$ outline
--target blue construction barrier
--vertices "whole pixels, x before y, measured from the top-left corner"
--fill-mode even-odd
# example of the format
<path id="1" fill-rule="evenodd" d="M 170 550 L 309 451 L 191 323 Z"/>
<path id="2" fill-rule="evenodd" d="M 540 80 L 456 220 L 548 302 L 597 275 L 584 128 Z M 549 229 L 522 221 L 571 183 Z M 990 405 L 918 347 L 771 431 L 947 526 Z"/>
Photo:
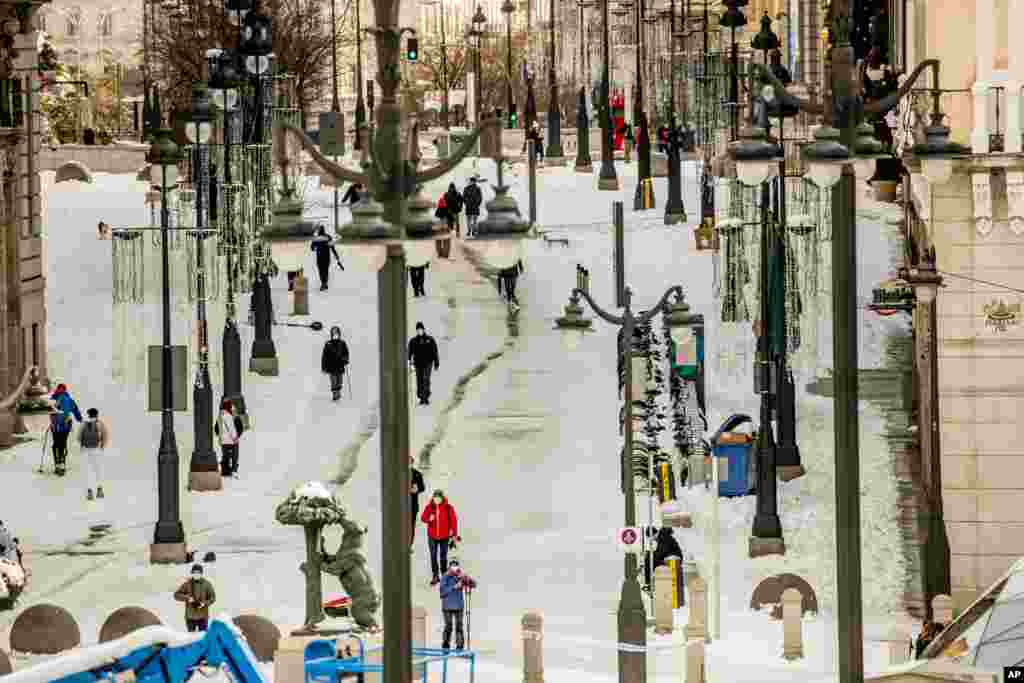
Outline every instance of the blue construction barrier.
<path id="1" fill-rule="evenodd" d="M 714 466 L 718 467 L 718 458 L 726 458 L 728 465 L 728 477 L 719 481 L 718 495 L 725 497 L 747 496 L 752 487 L 748 472 L 753 450 L 752 440 L 732 433 L 738 426 L 752 421 L 749 415 L 735 414 L 725 420 L 711 440 L 711 444 L 715 461 Z"/>
<path id="2" fill-rule="evenodd" d="M 383 663 L 367 663 L 367 655 L 384 649 L 382 645 L 367 649 L 361 637 L 345 635 L 340 638 L 346 640 L 354 639 L 358 642 L 359 650 L 358 655 L 347 657 L 338 657 L 336 639 L 323 639 L 310 642 L 304 651 L 305 683 L 337 683 L 343 675 L 361 677 L 366 673 L 382 673 L 384 668 Z M 431 648 L 412 648 L 412 665 L 414 670 L 422 665 L 421 683 L 426 683 L 431 664 L 440 662 L 442 670 L 442 683 L 447 683 L 448 665 L 449 660 L 458 659 L 469 661 L 469 683 L 474 683 L 475 675 L 475 652 L 468 650 L 447 650 Z"/>

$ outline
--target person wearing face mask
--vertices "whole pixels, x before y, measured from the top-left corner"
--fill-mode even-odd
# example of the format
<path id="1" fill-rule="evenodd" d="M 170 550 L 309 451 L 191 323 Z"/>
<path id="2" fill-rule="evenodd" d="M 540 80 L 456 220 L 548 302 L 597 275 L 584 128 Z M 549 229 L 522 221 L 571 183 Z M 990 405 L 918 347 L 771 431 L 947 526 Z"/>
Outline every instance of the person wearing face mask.
<path id="1" fill-rule="evenodd" d="M 344 379 L 344 374 L 349 363 L 349 350 L 347 344 L 341 337 L 341 329 L 337 326 L 332 326 L 330 333 L 330 338 L 325 344 L 322 354 L 322 372 L 328 374 L 330 378 L 332 396 L 332 400 L 336 401 L 340 399 L 340 394 Z"/>
<path id="2" fill-rule="evenodd" d="M 429 405 L 430 391 L 430 380 L 432 371 L 439 369 L 439 354 L 436 342 L 432 336 L 428 335 L 422 322 L 416 322 L 416 335 L 410 340 L 408 349 L 409 359 L 415 370 L 417 395 L 420 405 Z"/>
<path id="3" fill-rule="evenodd" d="M 431 585 L 437 585 L 440 580 L 440 571 L 447 566 L 447 556 L 449 548 L 454 549 L 456 542 L 462 542 L 458 534 L 458 521 L 455 509 L 448 501 L 442 490 L 438 489 L 433 492 L 431 501 L 425 508 L 421 516 L 421 521 L 427 525 L 428 539 L 432 576 Z"/>
<path id="4" fill-rule="evenodd" d="M 463 619 L 465 608 L 464 593 L 470 592 L 478 586 L 473 579 L 463 572 L 458 559 L 452 559 L 448 566 L 448 570 L 440 583 L 439 591 L 442 603 L 442 609 L 444 624 L 442 650 L 450 650 L 451 637 L 454 625 L 456 640 L 456 650 L 463 650 L 465 645 L 465 635 L 463 627 Z"/>
<path id="5" fill-rule="evenodd" d="M 421 471 L 415 467 L 415 457 L 410 457 L 410 478 L 411 484 L 410 489 L 412 516 L 412 530 L 410 544 L 410 554 L 414 551 L 413 547 L 415 540 L 415 532 L 416 524 L 419 513 L 419 495 L 425 491 L 425 484 Z"/>
<path id="6" fill-rule="evenodd" d="M 207 631 L 209 616 L 209 608 L 216 600 L 216 594 L 211 583 L 203 577 L 203 565 L 193 564 L 191 571 L 191 578 L 183 583 L 174 594 L 175 601 L 184 602 L 186 606 L 185 619 L 188 632 Z"/>

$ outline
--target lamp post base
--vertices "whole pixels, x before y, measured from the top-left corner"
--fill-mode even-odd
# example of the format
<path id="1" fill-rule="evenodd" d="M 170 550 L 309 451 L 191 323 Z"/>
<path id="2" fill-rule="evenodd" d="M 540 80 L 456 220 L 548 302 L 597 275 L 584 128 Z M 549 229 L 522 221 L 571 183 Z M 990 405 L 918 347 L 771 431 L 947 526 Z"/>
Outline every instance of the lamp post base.
<path id="1" fill-rule="evenodd" d="M 254 372 L 263 376 L 279 376 L 279 362 L 276 356 L 270 357 L 254 357 L 250 359 L 249 371 Z"/>
<path id="2" fill-rule="evenodd" d="M 800 464 L 795 465 L 776 465 L 777 478 L 785 482 L 791 481 L 806 474 L 806 469 Z"/>
<path id="3" fill-rule="evenodd" d="M 672 206 L 670 204 L 666 206 L 664 225 L 673 225 L 687 222 L 687 215 L 685 209 L 681 204 L 677 206 Z"/>
<path id="4" fill-rule="evenodd" d="M 749 550 L 748 557 L 753 558 L 762 557 L 770 555 L 785 555 L 785 544 L 783 538 L 761 538 L 753 536 L 749 538 Z"/>
<path id="5" fill-rule="evenodd" d="M 150 564 L 184 564 L 186 561 L 187 550 L 186 543 L 154 543 L 150 545 Z"/>
<path id="6" fill-rule="evenodd" d="M 188 490 L 192 492 L 219 491 L 223 490 L 223 482 L 221 473 L 219 469 L 212 471 L 194 471 L 189 473 Z"/>
<path id="7" fill-rule="evenodd" d="M 546 167 L 559 167 L 564 166 L 567 160 L 566 156 L 560 154 L 558 155 L 545 155 L 542 165 Z"/>
<path id="8" fill-rule="evenodd" d="M 598 189 L 602 191 L 617 191 L 621 188 L 617 177 L 600 177 L 598 181 Z"/>
<path id="9" fill-rule="evenodd" d="M 580 173 L 592 174 L 593 170 L 593 164 L 590 160 L 581 164 L 577 162 L 574 167 L 575 172 Z"/>

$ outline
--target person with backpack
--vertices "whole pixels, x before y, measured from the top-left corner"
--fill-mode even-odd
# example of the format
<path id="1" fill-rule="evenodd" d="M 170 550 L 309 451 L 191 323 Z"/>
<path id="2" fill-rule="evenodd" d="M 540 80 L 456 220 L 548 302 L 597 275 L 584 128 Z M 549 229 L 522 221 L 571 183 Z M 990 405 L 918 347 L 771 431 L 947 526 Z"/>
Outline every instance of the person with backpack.
<path id="1" fill-rule="evenodd" d="M 311 250 L 315 253 L 318 272 L 321 284 L 320 291 L 326 291 L 328 288 L 330 264 L 332 255 L 339 266 L 340 270 L 344 270 L 337 252 L 332 238 L 327 235 L 325 227 L 321 224 L 317 229 L 316 233 L 311 243 Z"/>
<path id="2" fill-rule="evenodd" d="M 483 201 L 482 193 L 479 186 L 477 176 L 472 176 L 470 180 L 469 184 L 465 187 L 462 194 L 467 218 L 467 237 L 472 237 L 476 235 L 476 228 L 481 206 Z"/>
<path id="3" fill-rule="evenodd" d="M 344 379 L 344 374 L 349 362 L 349 350 L 347 344 L 341 337 L 341 329 L 337 326 L 333 326 L 330 331 L 330 337 L 323 348 L 321 361 L 322 371 L 329 375 L 333 402 L 339 400 L 341 389 Z"/>
<path id="4" fill-rule="evenodd" d="M 462 195 L 458 191 L 454 183 L 450 183 L 449 187 L 444 196 L 448 211 L 447 219 L 450 228 L 454 229 L 457 237 L 461 237 L 461 229 L 460 216 L 464 202 Z"/>
<path id="5" fill-rule="evenodd" d="M 236 476 L 238 468 L 239 446 L 240 437 L 244 431 L 244 424 L 239 416 L 234 415 L 232 402 L 228 399 L 223 399 L 221 407 L 221 411 L 215 426 L 215 432 L 220 438 L 222 454 L 221 465 L 222 476 Z"/>
<path id="6" fill-rule="evenodd" d="M 86 496 L 87 500 L 93 500 L 95 491 L 95 498 L 100 499 L 104 498 L 102 459 L 104 450 L 109 442 L 109 432 L 105 424 L 99 418 L 98 408 L 90 408 L 87 412 L 87 418 L 80 429 L 78 438 L 82 453 L 86 461 L 89 481 Z"/>
<path id="7" fill-rule="evenodd" d="M 64 476 L 66 472 L 67 445 L 73 426 L 72 415 L 77 422 L 82 422 L 82 415 L 76 403 L 69 393 L 65 384 L 59 384 L 51 396 L 51 400 L 55 402 L 56 412 L 51 415 L 51 423 L 50 428 L 53 439 L 52 446 L 55 464 L 55 475 Z"/>

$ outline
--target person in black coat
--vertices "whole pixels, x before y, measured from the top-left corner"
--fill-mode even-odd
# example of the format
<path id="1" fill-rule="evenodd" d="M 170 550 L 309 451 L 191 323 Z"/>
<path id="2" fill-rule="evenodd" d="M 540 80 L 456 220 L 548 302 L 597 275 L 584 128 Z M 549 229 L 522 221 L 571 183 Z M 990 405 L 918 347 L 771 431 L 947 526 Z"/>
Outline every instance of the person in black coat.
<path id="1" fill-rule="evenodd" d="M 410 457 L 410 476 L 411 486 L 410 490 L 412 517 L 412 530 L 410 542 L 410 552 L 415 540 L 415 530 L 417 525 L 419 514 L 419 495 L 425 491 L 425 484 L 421 471 L 415 467 L 415 457 Z"/>
<path id="2" fill-rule="evenodd" d="M 454 183 L 450 183 L 448 189 L 444 195 L 447 207 L 447 218 L 449 227 L 455 230 L 457 238 L 461 236 L 461 229 L 459 216 L 462 211 L 464 203 L 463 197 L 458 191 Z"/>
<path id="3" fill-rule="evenodd" d="M 482 193 L 479 186 L 477 176 L 470 177 L 469 183 L 464 189 L 462 194 L 467 218 L 467 237 L 475 236 L 477 221 L 480 214 L 480 210 L 483 200 Z"/>
<path id="4" fill-rule="evenodd" d="M 330 263 L 332 254 L 339 267 L 344 270 L 339 256 L 335 248 L 332 238 L 327 235 L 325 227 L 321 225 L 317 229 L 316 233 L 311 243 L 311 249 L 315 252 L 318 271 L 321 283 L 320 290 L 325 292 L 328 288 Z"/>
<path id="5" fill-rule="evenodd" d="M 432 336 L 428 335 L 422 322 L 417 322 L 416 327 L 417 334 L 410 340 L 408 348 L 409 359 L 415 370 L 416 378 L 416 387 L 420 405 L 429 405 L 431 372 L 439 368 L 439 354 L 436 342 Z"/>
<path id="6" fill-rule="evenodd" d="M 343 197 L 341 202 L 353 205 L 359 201 L 360 201 L 364 192 L 363 184 L 359 183 L 355 183 L 350 185 Z"/>
<path id="7" fill-rule="evenodd" d="M 340 327 L 334 326 L 330 332 L 330 338 L 326 343 L 323 350 L 321 364 L 323 372 L 329 375 L 331 384 L 332 400 L 338 401 L 343 381 L 343 376 L 349 362 L 349 351 L 346 343 L 341 337 Z"/>
<path id="8" fill-rule="evenodd" d="M 419 266 L 410 266 L 409 269 L 411 282 L 413 290 L 413 296 L 416 297 L 425 296 L 425 270 L 429 267 L 429 263 Z"/>
<path id="9" fill-rule="evenodd" d="M 648 536 L 656 536 L 655 549 L 651 555 L 645 556 L 644 569 L 646 590 L 653 590 L 653 573 L 656 568 L 666 564 L 668 558 L 673 557 L 680 559 L 679 569 L 682 573 L 682 565 L 683 552 L 677 540 L 675 539 L 673 529 L 669 527 L 663 527 L 655 531 L 652 526 L 648 531 Z M 680 593 L 680 604 L 684 604 Z M 680 587 L 682 579 L 680 575 Z"/>

